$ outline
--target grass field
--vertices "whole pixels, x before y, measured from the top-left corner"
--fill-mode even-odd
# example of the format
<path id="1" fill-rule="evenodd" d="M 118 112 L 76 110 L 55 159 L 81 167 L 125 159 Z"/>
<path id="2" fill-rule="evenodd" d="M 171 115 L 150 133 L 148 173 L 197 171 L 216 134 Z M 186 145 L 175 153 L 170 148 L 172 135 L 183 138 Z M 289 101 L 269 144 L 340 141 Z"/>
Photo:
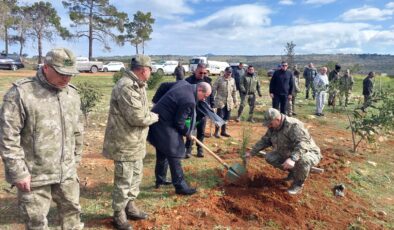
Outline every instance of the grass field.
<path id="1" fill-rule="evenodd" d="M 347 127 L 346 113 L 361 104 L 361 87 L 364 76 L 357 75 L 350 105 L 346 108 L 337 108 L 334 112 L 330 107 L 325 108 L 325 118 L 314 118 L 315 104 L 313 100 L 305 100 L 303 91 L 297 97 L 297 117 L 307 124 L 318 144 L 327 149 L 334 151 L 339 151 L 344 154 L 345 159 L 337 159 L 340 165 L 348 165 L 349 171 L 347 175 L 342 175 L 351 181 L 346 188 L 365 201 L 372 212 L 376 213 L 376 218 L 369 216 L 354 216 L 354 222 L 344 224 L 347 229 L 364 229 L 367 220 L 385 229 L 394 229 L 394 188 L 393 184 L 394 174 L 392 170 L 394 162 L 392 134 L 388 136 L 389 140 L 380 142 L 378 146 L 364 146 L 358 154 L 351 153 L 349 134 Z M 104 96 L 99 104 L 90 115 L 90 125 L 86 127 L 84 155 L 79 171 L 81 183 L 81 203 L 83 211 L 82 219 L 87 225 L 87 229 L 110 229 L 109 219 L 112 213 L 111 204 L 111 195 L 113 179 L 113 163 L 100 156 L 109 105 L 110 94 L 113 86 L 111 73 L 101 73 L 97 75 L 91 74 L 84 74 L 73 79 L 72 83 L 87 81 L 99 87 Z M 182 162 L 187 180 L 192 186 L 198 187 L 199 191 L 197 195 L 190 197 L 182 197 L 174 195 L 174 189 L 170 186 L 166 188 L 154 189 L 154 168 L 155 160 L 154 149 L 148 144 L 147 156 L 144 161 L 144 176 L 138 201 L 141 206 L 152 215 L 149 221 L 136 224 L 139 229 L 182 229 L 181 220 L 174 217 L 181 216 L 180 209 L 199 200 L 210 199 L 219 199 L 226 196 L 221 176 L 219 172 L 221 168 L 211 157 L 199 158 L 193 158 Z M 230 123 L 230 131 L 233 137 L 219 140 L 212 138 L 206 139 L 207 144 L 229 162 L 235 162 L 240 160 L 225 154 L 240 149 L 241 130 L 251 131 L 251 145 L 260 138 L 264 131 L 260 123 L 263 111 L 270 107 L 271 102 L 267 91 L 269 79 L 262 79 L 263 97 L 258 98 L 258 105 L 256 109 L 256 119 L 258 123 L 252 124 L 244 122 L 238 123 Z M 23 229 L 22 220 L 17 216 L 16 191 L 5 182 L 3 167 L 0 163 L 0 229 Z M 258 225 L 252 220 L 244 228 L 261 229 L 283 229 L 282 220 L 278 219 L 270 219 Z M 0 71 L 0 99 L 15 80 L 23 77 L 15 75 L 9 76 L 7 71 Z M 207 225 L 197 226 L 191 225 L 187 229 L 240 229 L 228 223 L 215 220 L 214 225 L 209 221 Z M 389 77 L 376 77 L 375 84 L 376 89 L 385 88 L 394 85 L 394 79 Z M 312 219 L 307 220 L 312 229 L 330 229 L 330 222 L 323 220 Z M 327 178 L 324 196 L 331 200 L 330 186 L 341 181 L 337 178 Z M 308 205 L 314 193 L 308 189 L 297 202 Z M 49 216 L 49 222 L 52 227 L 57 223 L 56 210 L 52 209 Z M 206 223 L 203 217 L 207 211 L 203 208 L 196 211 L 199 216 L 197 222 Z M 317 184 L 311 183 L 310 188 L 320 189 Z M 150 98 L 154 95 L 154 90 L 149 90 L 148 94 Z M 168 223 L 162 219 L 166 217 L 174 219 Z M 168 76 L 164 80 L 173 81 L 174 77 Z M 243 118 L 246 118 L 248 107 L 246 107 Z M 338 140 L 334 133 L 338 133 Z M 377 166 L 368 162 L 375 162 Z"/>

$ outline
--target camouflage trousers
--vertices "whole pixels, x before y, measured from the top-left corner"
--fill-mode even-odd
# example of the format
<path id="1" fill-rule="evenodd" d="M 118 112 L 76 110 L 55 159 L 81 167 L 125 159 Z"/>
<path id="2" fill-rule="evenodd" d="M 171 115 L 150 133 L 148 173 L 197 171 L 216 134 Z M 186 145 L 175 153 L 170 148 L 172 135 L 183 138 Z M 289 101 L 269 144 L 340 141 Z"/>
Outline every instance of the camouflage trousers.
<path id="1" fill-rule="evenodd" d="M 254 94 L 255 93 L 246 95 L 248 94 L 241 93 L 240 96 L 240 105 L 238 111 L 238 117 L 240 117 L 241 116 L 247 100 L 248 103 L 250 108 L 249 111 L 249 116 L 251 116 L 253 115 L 256 101 L 256 95 Z"/>
<path id="2" fill-rule="evenodd" d="M 31 230 L 44 230 L 48 229 L 47 215 L 49 211 L 52 199 L 57 205 L 60 222 L 62 230 L 76 230 L 83 229 L 83 223 L 81 223 L 80 218 L 81 208 L 79 204 L 79 198 L 80 194 L 79 183 L 77 176 L 66 179 L 63 183 L 46 185 L 37 187 L 33 187 L 31 192 L 23 192 L 18 189 L 18 200 L 21 213 L 25 223 L 26 229 Z"/>
<path id="3" fill-rule="evenodd" d="M 295 164 L 294 168 L 291 170 L 293 173 L 293 177 L 295 181 L 304 182 L 308 176 L 310 171 L 311 167 L 316 165 L 320 162 L 321 158 L 320 154 L 317 154 L 313 152 L 306 152 Z M 265 158 L 267 162 L 277 168 L 284 170 L 282 166 L 282 165 L 286 160 L 288 157 L 280 154 L 276 152 L 272 152 L 266 154 Z"/>
<path id="4" fill-rule="evenodd" d="M 339 103 L 341 107 L 343 105 L 346 106 L 348 105 L 349 98 L 351 94 L 351 92 L 349 91 L 340 91 L 339 94 Z"/>
<path id="5" fill-rule="evenodd" d="M 293 96 L 292 94 L 292 99 L 289 99 L 287 105 L 287 114 L 288 116 L 292 116 L 293 114 L 294 112 L 295 114 L 295 106 L 296 94 L 294 94 Z"/>
<path id="6" fill-rule="evenodd" d="M 130 200 L 135 200 L 137 197 L 140 191 L 139 187 L 142 179 L 143 173 L 143 160 L 129 161 L 114 161 L 115 166 L 114 177 L 114 186 L 112 194 L 113 203 L 112 201 L 112 207 L 114 211 L 121 211 L 126 208 L 127 204 Z"/>

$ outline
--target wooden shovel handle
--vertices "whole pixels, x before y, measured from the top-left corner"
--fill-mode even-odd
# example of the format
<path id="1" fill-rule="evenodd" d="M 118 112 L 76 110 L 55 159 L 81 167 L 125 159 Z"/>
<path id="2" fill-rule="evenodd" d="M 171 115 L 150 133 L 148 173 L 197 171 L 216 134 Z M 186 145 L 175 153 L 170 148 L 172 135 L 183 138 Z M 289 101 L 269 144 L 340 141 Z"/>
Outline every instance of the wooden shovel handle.
<path id="1" fill-rule="evenodd" d="M 194 136 L 191 136 L 191 139 L 195 141 L 196 141 L 196 143 L 205 149 L 209 153 L 218 161 L 222 164 L 228 169 L 229 167 L 227 163 L 225 162 L 217 155 L 212 151 L 205 145 Z"/>

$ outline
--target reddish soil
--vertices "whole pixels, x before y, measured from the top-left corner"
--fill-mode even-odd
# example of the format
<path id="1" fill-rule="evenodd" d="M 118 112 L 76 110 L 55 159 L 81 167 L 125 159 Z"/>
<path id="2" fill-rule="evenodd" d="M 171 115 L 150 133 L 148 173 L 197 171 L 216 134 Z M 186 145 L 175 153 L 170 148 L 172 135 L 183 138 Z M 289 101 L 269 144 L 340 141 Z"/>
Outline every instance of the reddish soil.
<path id="1" fill-rule="evenodd" d="M 338 130 L 325 130 L 324 134 L 318 133 L 318 124 L 311 123 L 307 125 L 322 151 L 324 157 L 319 166 L 325 169 L 324 174 L 311 174 L 307 181 L 301 194 L 296 196 L 288 195 L 286 191 L 290 184 L 282 180 L 287 174 L 269 165 L 259 158 L 250 159 L 247 177 L 236 185 L 226 183 L 212 190 L 204 190 L 204 196 L 195 195 L 189 198 L 186 204 L 171 209 L 165 208 L 154 211 L 149 219 L 145 221 L 132 222 L 135 229 L 154 229 L 158 226 L 171 226 L 170 229 L 212 229 L 218 226 L 230 226 L 235 229 L 259 229 L 263 228 L 286 229 L 346 229 L 352 224 L 357 223 L 368 229 L 382 229 L 382 227 L 373 223 L 374 214 L 370 208 L 369 204 L 348 189 L 345 190 L 345 197 L 334 197 L 332 188 L 336 183 L 353 184 L 347 177 L 351 169 L 346 164 L 350 162 L 364 160 L 358 156 L 354 156 L 348 152 L 350 150 L 349 133 Z M 224 153 L 224 147 L 217 146 L 215 151 L 227 160 L 240 158 L 236 148 L 230 148 L 231 152 Z M 104 226 L 111 227 L 111 218 L 107 218 L 86 224 L 89 226 Z M 252 128 L 251 132 L 259 134 L 253 137 L 252 144 L 266 131 L 257 125 Z M 232 123 L 231 134 L 238 137 L 241 132 L 241 125 Z M 217 172 L 220 177 L 225 178 L 225 173 L 218 169 Z M 216 139 L 208 138 L 206 142 L 211 145 Z M 173 195 L 175 200 L 184 198 Z M 327 137 L 334 137 L 334 140 L 324 138 Z M 365 146 L 360 146 L 362 152 Z"/>

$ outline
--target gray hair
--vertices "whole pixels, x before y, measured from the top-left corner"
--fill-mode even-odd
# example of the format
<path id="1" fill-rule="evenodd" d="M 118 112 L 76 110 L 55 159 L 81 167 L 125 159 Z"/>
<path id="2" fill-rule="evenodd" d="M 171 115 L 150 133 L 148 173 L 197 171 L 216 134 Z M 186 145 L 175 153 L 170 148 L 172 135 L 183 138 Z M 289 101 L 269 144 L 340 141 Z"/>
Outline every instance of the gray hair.
<path id="1" fill-rule="evenodd" d="M 201 82 L 197 84 L 197 89 L 201 89 L 201 91 L 205 92 L 203 93 L 210 92 L 211 92 L 212 88 L 211 90 L 211 85 L 209 83 L 205 82 Z"/>

